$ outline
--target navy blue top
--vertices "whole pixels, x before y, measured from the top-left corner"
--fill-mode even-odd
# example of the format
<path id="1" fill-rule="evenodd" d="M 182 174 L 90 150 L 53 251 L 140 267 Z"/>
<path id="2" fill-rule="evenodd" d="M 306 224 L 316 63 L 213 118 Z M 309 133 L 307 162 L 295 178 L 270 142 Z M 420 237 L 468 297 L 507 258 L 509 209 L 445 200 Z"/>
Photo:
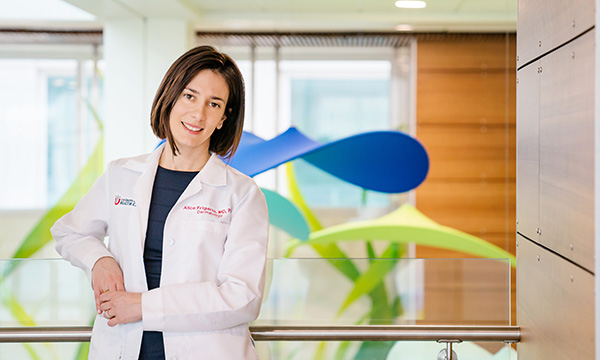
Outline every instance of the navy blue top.
<path id="1" fill-rule="evenodd" d="M 155 177 L 150 206 L 144 251 L 144 261 L 147 284 L 149 290 L 159 287 L 161 274 L 163 242 L 164 224 L 169 213 L 181 195 L 198 172 L 188 172 L 169 170 L 159 166 Z M 160 360 L 165 359 L 164 345 L 162 332 L 144 331 L 139 358 L 141 360 Z"/>

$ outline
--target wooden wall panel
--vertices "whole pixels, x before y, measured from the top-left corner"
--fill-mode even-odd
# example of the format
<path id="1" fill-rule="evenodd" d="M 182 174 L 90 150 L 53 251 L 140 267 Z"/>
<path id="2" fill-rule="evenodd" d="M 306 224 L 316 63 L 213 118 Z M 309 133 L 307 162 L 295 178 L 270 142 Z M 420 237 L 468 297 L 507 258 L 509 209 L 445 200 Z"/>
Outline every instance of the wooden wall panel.
<path id="1" fill-rule="evenodd" d="M 428 175 L 428 180 L 466 180 L 478 179 L 483 180 L 505 178 L 515 179 L 515 127 L 511 126 L 455 126 L 420 126 L 418 132 L 419 140 L 428 145 L 427 150 L 430 157 L 436 160 L 430 164 L 430 169 Z"/>
<path id="2" fill-rule="evenodd" d="M 511 220 L 515 218 L 515 189 L 514 178 L 512 183 L 484 181 L 477 179 L 473 181 L 465 182 L 449 181 L 427 181 L 419 187 L 417 194 L 417 208 L 432 219 L 440 223 L 472 234 L 481 237 L 491 233 L 500 234 L 515 234 L 515 221 Z"/>
<path id="3" fill-rule="evenodd" d="M 437 72 L 447 70 L 453 72 L 461 70 L 473 71 L 474 69 L 485 71 L 492 69 L 515 69 L 516 36 L 507 37 L 503 34 L 491 34 L 489 35 L 479 34 L 459 36 L 453 38 L 446 38 L 445 41 L 419 41 L 418 46 L 419 55 L 418 62 L 420 72 L 431 71 Z M 498 56 L 500 51 L 508 51 L 508 59 L 503 56 Z"/>
<path id="4" fill-rule="evenodd" d="M 514 254 L 516 225 L 515 203 L 516 153 L 516 77 L 515 62 L 516 44 L 514 35 L 489 37 L 484 42 L 474 34 L 472 40 L 464 34 L 447 40 L 420 41 L 417 45 L 417 136 L 427 150 L 430 157 L 430 172 L 427 179 L 416 191 L 417 208 L 435 221 L 485 239 Z M 436 290 L 428 291 L 425 301 L 426 318 L 444 319 L 442 313 L 454 307 L 456 311 L 471 311 L 470 317 L 486 323 L 486 304 L 471 304 L 467 307 L 457 298 L 450 303 L 445 300 L 445 287 L 439 287 L 439 272 L 448 272 L 447 276 L 456 278 L 452 285 L 458 287 L 468 286 L 469 279 L 460 279 L 453 269 L 431 268 L 426 271 L 425 287 Z M 470 255 L 428 247 L 417 247 L 417 257 L 430 258 L 464 258 Z M 516 322 L 514 280 L 511 287 L 511 320 Z M 500 297 L 492 307 L 508 306 L 506 297 Z M 492 278 L 490 286 L 500 288 L 506 284 L 497 284 Z M 506 276 L 516 277 L 514 271 Z"/>
<path id="5" fill-rule="evenodd" d="M 507 69 L 483 71 L 474 68 L 473 72 L 458 71 L 454 72 L 443 72 L 419 71 L 417 75 L 417 122 L 418 126 L 429 124 L 464 125 L 485 126 L 496 125 L 515 124 L 515 97 L 508 92 L 509 88 L 514 90 L 516 78 L 513 70 L 508 74 Z"/>
<path id="6" fill-rule="evenodd" d="M 494 260 L 483 259 L 471 260 L 440 260 L 430 260 L 425 263 L 425 276 L 426 280 L 425 289 L 425 321 L 432 324 L 455 324 L 506 325 L 510 314 L 507 300 L 510 291 L 509 282 L 508 263 Z"/>

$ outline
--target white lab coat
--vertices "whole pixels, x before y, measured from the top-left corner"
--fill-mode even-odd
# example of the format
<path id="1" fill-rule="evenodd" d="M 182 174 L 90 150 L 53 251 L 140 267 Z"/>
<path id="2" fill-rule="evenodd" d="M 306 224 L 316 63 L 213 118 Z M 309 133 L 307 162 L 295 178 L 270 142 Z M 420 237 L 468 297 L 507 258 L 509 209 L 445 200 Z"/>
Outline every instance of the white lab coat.
<path id="1" fill-rule="evenodd" d="M 123 269 L 125 291 L 142 293 L 143 321 L 109 328 L 106 318 L 98 315 L 94 324 L 89 359 L 109 360 L 114 359 L 138 359 L 143 330 L 163 331 L 167 360 L 202 359 L 258 359 L 247 325 L 258 316 L 264 287 L 264 273 L 267 249 L 268 219 L 266 204 L 263 194 L 253 180 L 223 163 L 216 155 L 212 155 L 204 167 L 191 182 L 172 209 L 165 221 L 161 281 L 159 287 L 148 292 L 143 261 L 143 252 L 152 188 L 163 145 L 151 154 L 111 162 L 105 172 L 71 212 L 60 218 L 51 230 L 57 243 L 56 248 L 63 258 L 85 271 L 90 277 L 92 267 L 101 256 L 113 256 Z M 102 241 L 108 235 L 108 246 Z"/>

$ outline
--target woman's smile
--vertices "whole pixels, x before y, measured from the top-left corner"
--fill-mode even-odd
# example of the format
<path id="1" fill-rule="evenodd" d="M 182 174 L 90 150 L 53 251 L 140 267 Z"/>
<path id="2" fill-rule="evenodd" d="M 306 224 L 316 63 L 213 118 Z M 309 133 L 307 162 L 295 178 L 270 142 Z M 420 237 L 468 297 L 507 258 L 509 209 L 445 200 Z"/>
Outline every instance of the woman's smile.
<path id="1" fill-rule="evenodd" d="M 188 123 L 182 121 L 181 123 L 182 123 L 185 128 L 194 133 L 198 133 L 205 129 L 199 127 L 195 127 L 191 125 Z"/>

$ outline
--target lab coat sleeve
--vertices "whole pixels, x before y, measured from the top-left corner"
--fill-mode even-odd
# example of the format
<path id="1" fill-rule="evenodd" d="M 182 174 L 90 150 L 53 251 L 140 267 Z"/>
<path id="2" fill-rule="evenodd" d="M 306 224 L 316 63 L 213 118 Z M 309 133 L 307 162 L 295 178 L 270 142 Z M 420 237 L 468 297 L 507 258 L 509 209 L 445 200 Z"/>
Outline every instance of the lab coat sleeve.
<path id="1" fill-rule="evenodd" d="M 89 191 L 77 204 L 74 209 L 59 219 L 50 230 L 56 242 L 56 250 L 62 257 L 73 265 L 83 269 L 91 281 L 91 270 L 97 260 L 102 257 L 112 256 L 104 243 L 104 238 L 107 234 L 107 225 L 109 216 L 108 199 L 108 170 L 99 177 Z"/>
<path id="2" fill-rule="evenodd" d="M 251 322 L 258 317 L 264 288 L 265 267 L 269 226 L 266 202 L 261 190 L 254 183 L 251 188 L 232 209 L 231 219 L 222 257 L 215 282 L 184 283 L 162 286 L 142 294 L 143 326 L 145 330 L 177 332 L 206 331 L 220 330 Z"/>

